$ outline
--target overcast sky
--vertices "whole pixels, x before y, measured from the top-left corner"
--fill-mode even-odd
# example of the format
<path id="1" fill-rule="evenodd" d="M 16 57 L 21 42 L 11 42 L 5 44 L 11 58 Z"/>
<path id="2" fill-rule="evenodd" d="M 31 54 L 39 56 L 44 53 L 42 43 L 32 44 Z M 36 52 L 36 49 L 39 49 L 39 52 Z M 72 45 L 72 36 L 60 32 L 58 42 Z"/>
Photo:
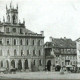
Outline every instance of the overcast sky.
<path id="1" fill-rule="evenodd" d="M 49 37 L 51 36 L 55 38 L 59 38 L 63 37 L 61 38 L 65 37 L 70 38 L 74 40 L 75 40 L 80 37 L 80 0 L 12 0 L 12 3 L 15 8 L 17 3 L 19 6 L 19 18 L 21 21 L 22 22 L 24 17 L 26 24 L 26 28 L 27 28 L 33 31 L 33 32 L 40 33 L 40 31 L 44 31 L 45 39 L 45 41 L 49 41 Z M 11 1 L 11 0 L 0 0 L 0 19 L 3 20 L 3 16 L 7 17 L 6 16 L 6 3 L 8 6 L 9 9 L 9 5 Z"/>

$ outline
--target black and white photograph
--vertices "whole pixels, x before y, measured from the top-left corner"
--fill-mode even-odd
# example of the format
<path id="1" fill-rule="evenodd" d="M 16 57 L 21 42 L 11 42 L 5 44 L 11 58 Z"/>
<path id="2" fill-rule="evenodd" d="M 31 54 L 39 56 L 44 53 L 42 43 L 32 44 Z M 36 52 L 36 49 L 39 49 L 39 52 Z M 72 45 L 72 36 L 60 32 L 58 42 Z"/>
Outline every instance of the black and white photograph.
<path id="1" fill-rule="evenodd" d="M 80 0 L 0 0 L 0 80 L 80 80 Z"/>

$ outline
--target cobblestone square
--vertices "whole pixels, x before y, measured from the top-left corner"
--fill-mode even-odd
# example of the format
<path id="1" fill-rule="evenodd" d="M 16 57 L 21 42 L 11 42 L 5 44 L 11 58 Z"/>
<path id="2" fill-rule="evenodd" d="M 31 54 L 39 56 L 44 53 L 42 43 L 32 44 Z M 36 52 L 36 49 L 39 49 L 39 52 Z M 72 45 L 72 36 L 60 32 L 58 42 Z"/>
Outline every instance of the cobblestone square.
<path id="1" fill-rule="evenodd" d="M 34 79 L 38 80 L 39 79 L 43 80 L 44 79 L 45 80 L 46 79 L 50 80 L 48 79 L 53 80 L 57 80 L 55 79 L 60 80 L 64 79 L 68 80 L 69 78 L 69 80 L 73 79 L 74 80 L 79 79 L 80 80 L 80 73 L 67 73 L 67 72 L 64 74 L 60 74 L 60 72 L 22 72 L 20 73 L 18 72 L 14 74 L 6 74 L 0 73 L 0 80 L 3 79 L 16 79 L 14 80 L 19 79 Z"/>

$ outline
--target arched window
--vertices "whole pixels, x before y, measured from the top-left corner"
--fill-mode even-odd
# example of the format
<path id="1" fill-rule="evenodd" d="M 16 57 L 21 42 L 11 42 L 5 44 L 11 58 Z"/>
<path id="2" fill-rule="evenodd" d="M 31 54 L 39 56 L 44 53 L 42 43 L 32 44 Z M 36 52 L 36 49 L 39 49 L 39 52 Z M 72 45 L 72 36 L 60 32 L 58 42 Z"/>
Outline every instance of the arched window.
<path id="1" fill-rule="evenodd" d="M 13 59 L 11 62 L 11 67 L 14 68 L 15 68 L 15 61 Z"/>
<path id="2" fill-rule="evenodd" d="M 20 45 L 24 44 L 22 42 L 22 38 L 20 41 Z"/>
<path id="3" fill-rule="evenodd" d="M 9 70 L 9 61 L 8 60 L 6 61 L 7 67 Z"/>
<path id="4" fill-rule="evenodd" d="M 17 56 L 17 53 L 15 48 L 14 52 L 14 56 Z"/>
<path id="5" fill-rule="evenodd" d="M 16 39 L 14 39 L 14 45 L 16 45 Z"/>

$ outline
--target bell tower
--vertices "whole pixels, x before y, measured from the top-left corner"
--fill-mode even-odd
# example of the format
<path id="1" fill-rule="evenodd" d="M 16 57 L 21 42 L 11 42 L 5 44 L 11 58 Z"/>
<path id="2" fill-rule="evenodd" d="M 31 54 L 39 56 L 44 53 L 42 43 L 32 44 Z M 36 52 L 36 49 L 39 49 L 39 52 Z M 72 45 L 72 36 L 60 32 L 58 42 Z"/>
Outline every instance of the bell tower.
<path id="1" fill-rule="evenodd" d="M 15 10 L 13 6 L 12 8 L 12 3 L 10 3 L 10 9 L 7 8 L 7 4 L 6 7 L 6 15 L 7 23 L 16 24 L 18 23 L 18 5 L 17 5 Z"/>

